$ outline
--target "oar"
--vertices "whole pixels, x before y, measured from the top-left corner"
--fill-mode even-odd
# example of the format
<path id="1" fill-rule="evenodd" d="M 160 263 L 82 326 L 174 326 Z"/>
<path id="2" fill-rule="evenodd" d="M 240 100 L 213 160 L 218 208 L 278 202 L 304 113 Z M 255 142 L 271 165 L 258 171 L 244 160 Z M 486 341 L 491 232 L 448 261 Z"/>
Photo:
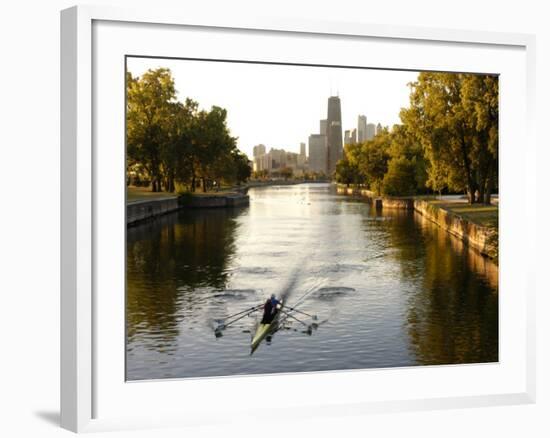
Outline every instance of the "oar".
<path id="1" fill-rule="evenodd" d="M 264 305 L 258 305 L 244 310 L 232 315 L 227 316 L 224 320 L 228 320 L 231 319 L 236 316 L 240 315 L 244 313 L 250 312 L 254 310 L 258 310 Z"/>
<path id="2" fill-rule="evenodd" d="M 288 317 L 292 318 L 300 323 L 306 327 L 307 329 L 308 334 L 311 334 L 312 330 L 312 327 L 301 320 L 297 318 L 289 313 L 281 309 L 281 311 L 287 315 L 287 317 Z"/>
<path id="3" fill-rule="evenodd" d="M 237 318 L 236 318 L 229 322 L 219 325 L 215 330 L 216 334 L 221 333 L 221 331 L 241 319 L 259 310 L 262 306 L 263 305 L 258 305 L 260 306 L 253 307 L 240 312 L 229 317 L 226 319 L 230 319 L 233 318 L 238 315 L 242 315 Z"/>
<path id="4" fill-rule="evenodd" d="M 285 308 L 289 309 L 296 312 L 312 318 L 314 320 L 318 320 L 317 315 L 312 315 L 289 306 L 285 306 Z"/>

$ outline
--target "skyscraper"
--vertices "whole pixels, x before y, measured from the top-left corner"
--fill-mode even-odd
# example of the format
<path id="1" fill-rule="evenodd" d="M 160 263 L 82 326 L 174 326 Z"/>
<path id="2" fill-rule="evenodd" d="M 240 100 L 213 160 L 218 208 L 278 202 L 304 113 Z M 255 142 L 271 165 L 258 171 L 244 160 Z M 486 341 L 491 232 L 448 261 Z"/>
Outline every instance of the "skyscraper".
<path id="1" fill-rule="evenodd" d="M 336 168 L 337 161 L 341 159 L 343 155 L 343 144 L 341 120 L 341 104 L 338 96 L 331 96 L 328 100 L 327 123 L 327 175 L 332 175 Z"/>
<path id="2" fill-rule="evenodd" d="M 349 130 L 345 130 L 344 133 L 344 145 L 350 144 L 351 142 L 351 131 Z"/>
<path id="3" fill-rule="evenodd" d="M 320 134 L 311 134 L 309 137 L 309 170 L 313 172 L 321 173 L 326 174 L 327 166 L 327 136 Z"/>
<path id="4" fill-rule="evenodd" d="M 375 125 L 372 123 L 368 123 L 366 129 L 366 140 L 371 140 L 374 138 L 375 134 Z"/>
<path id="5" fill-rule="evenodd" d="M 327 135 L 327 120 L 325 119 L 321 120 L 320 121 L 320 129 L 319 134 L 323 135 Z"/>
<path id="6" fill-rule="evenodd" d="M 377 135 L 381 133 L 383 129 L 382 125 L 379 122 L 376 127 L 376 130 L 375 135 Z"/>
<path id="7" fill-rule="evenodd" d="M 300 153 L 297 160 L 298 166 L 299 168 L 303 169 L 305 168 L 306 160 L 306 144 L 302 142 L 300 144 Z"/>
<path id="8" fill-rule="evenodd" d="M 357 131 L 358 130 L 355 129 L 351 130 L 346 130 L 344 133 L 344 145 L 349 145 L 356 144 L 357 142 Z"/>
<path id="9" fill-rule="evenodd" d="M 367 120 L 366 116 L 362 115 L 358 115 L 358 126 L 357 128 L 358 142 L 361 143 L 367 140 Z"/>
<path id="10" fill-rule="evenodd" d="M 253 171 L 269 170 L 270 167 L 269 158 L 266 154 L 266 148 L 264 144 L 259 144 L 253 147 Z"/>
<path id="11" fill-rule="evenodd" d="M 266 149 L 265 145 L 261 144 L 259 144 L 253 147 L 253 156 L 256 157 L 258 156 L 263 155 L 266 153 Z"/>

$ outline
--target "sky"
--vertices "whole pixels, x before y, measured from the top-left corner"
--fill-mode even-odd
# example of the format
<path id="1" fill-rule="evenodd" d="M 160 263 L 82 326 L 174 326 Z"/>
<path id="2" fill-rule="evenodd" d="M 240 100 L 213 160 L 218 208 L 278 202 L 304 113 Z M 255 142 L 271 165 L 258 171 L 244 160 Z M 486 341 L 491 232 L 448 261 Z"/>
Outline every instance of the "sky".
<path id="1" fill-rule="evenodd" d="M 381 123 L 384 127 L 399 123 L 399 109 L 408 106 L 410 88 L 406 85 L 417 78 L 418 72 L 324 67 L 316 67 L 166 59 L 128 58 L 127 67 L 133 76 L 140 76 L 149 69 L 164 67 L 171 70 L 178 94 L 178 100 L 183 101 L 188 97 L 198 102 L 201 109 L 209 109 L 214 105 L 228 109 L 228 125 L 232 135 L 238 138 L 238 147 L 251 158 L 254 145 L 263 144 L 268 148 L 281 148 L 293 152 L 299 152 L 301 142 L 308 143 L 308 135 L 319 133 L 319 120 L 327 117 L 327 98 L 332 95 L 339 95 L 341 102 L 343 131 L 357 128 L 357 115 L 366 115 L 368 123 Z"/>

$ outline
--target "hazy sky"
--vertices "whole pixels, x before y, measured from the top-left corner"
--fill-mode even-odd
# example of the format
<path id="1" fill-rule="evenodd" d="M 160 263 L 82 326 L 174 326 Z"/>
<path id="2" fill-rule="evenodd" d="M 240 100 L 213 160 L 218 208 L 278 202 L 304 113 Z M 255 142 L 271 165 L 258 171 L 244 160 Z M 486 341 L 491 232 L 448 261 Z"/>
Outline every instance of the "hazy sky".
<path id="1" fill-rule="evenodd" d="M 418 73 L 410 72 L 322 67 L 310 67 L 161 59 L 129 58 L 126 66 L 133 76 L 140 75 L 150 68 L 166 67 L 172 71 L 178 93 L 178 99 L 182 101 L 187 97 L 197 100 L 201 108 L 208 109 L 214 104 L 228 110 L 228 125 L 233 136 L 238 137 L 238 147 L 252 158 L 253 145 L 264 143 L 268 150 L 272 147 L 298 152 L 300 142 L 307 143 L 309 134 L 319 133 L 319 120 L 327 118 L 327 97 L 338 94 L 341 100 L 343 130 L 357 128 L 357 115 L 362 114 L 367 115 L 367 123 L 379 123 L 390 126 L 399 122 L 399 110 L 408 105 L 409 88 L 406 83 L 416 80 Z"/>

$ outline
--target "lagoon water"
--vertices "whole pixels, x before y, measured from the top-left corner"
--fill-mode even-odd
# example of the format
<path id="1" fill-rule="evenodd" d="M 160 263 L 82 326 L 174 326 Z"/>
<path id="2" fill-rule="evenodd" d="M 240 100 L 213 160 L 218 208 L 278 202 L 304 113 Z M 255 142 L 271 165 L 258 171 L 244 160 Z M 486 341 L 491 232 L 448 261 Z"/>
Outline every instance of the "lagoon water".
<path id="1" fill-rule="evenodd" d="M 250 189 L 250 207 L 235 209 L 187 210 L 173 213 L 128 229 L 127 238 L 127 380 L 133 380 L 234 375 L 491 362 L 498 361 L 498 268 L 416 213 L 396 210 L 376 211 L 365 202 L 336 194 L 330 184 L 301 184 Z M 317 317 L 316 327 L 309 335 L 300 322 L 289 318 L 282 329 L 250 356 L 250 339 L 261 316 L 258 312 L 245 317 L 226 329 L 221 337 L 215 337 L 216 320 L 264 302 L 271 292 L 284 297 L 285 303 Z M 309 324 L 313 321 L 306 316 L 295 314 Z"/>

